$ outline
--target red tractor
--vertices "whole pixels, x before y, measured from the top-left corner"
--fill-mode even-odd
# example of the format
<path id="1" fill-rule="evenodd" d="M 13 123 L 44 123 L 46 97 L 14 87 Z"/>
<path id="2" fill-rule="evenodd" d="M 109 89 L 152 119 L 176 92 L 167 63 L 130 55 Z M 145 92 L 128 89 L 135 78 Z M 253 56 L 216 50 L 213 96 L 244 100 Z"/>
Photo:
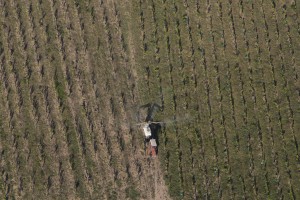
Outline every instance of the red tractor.
<path id="1" fill-rule="evenodd" d="M 150 124 L 159 124 L 163 122 L 143 122 L 145 123 L 141 123 L 145 137 L 145 143 L 148 147 L 147 152 L 148 152 L 147 154 L 152 157 L 156 157 L 157 153 L 157 143 L 155 137 L 154 137 L 152 132 L 150 128 Z"/>
<path id="2" fill-rule="evenodd" d="M 158 131 L 162 124 L 165 124 L 162 122 L 157 122 L 153 121 L 153 119 L 154 115 L 157 110 L 162 110 L 161 106 L 155 103 L 150 103 L 139 107 L 141 108 L 138 108 L 141 109 L 147 108 L 147 112 L 146 114 L 145 121 L 141 123 L 137 124 L 137 125 L 141 126 L 142 129 L 145 137 L 144 141 L 146 154 L 152 157 L 156 157 L 158 149 L 157 142 L 158 137 L 157 136 Z M 139 121 L 140 119 L 140 110 L 139 110 L 138 117 Z"/>
<path id="3" fill-rule="evenodd" d="M 150 139 L 150 144 L 149 142 L 150 145 L 149 146 L 150 148 L 149 153 L 151 157 L 156 157 L 157 153 L 157 144 L 155 139 Z"/>

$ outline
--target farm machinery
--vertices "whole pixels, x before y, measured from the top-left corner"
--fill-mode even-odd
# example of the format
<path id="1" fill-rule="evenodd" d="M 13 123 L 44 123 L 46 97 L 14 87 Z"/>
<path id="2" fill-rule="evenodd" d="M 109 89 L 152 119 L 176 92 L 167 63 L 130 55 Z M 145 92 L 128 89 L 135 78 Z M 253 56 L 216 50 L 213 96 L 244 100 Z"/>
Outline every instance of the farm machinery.
<path id="1" fill-rule="evenodd" d="M 150 103 L 152 104 L 147 104 L 139 108 L 148 108 L 147 115 L 145 122 L 143 122 L 136 125 L 140 125 L 143 131 L 145 137 L 144 140 L 145 147 L 147 154 L 148 155 L 154 158 L 155 157 L 156 157 L 158 150 L 158 144 L 157 142 L 158 136 L 157 134 L 161 126 L 160 125 L 164 123 L 162 122 L 157 122 L 153 121 L 154 112 L 158 109 L 160 109 L 162 108 L 158 105 L 154 103 Z"/>
<path id="2" fill-rule="evenodd" d="M 163 122 L 153 122 L 149 121 L 147 122 L 141 123 L 145 138 L 144 141 L 147 150 L 147 154 L 152 157 L 156 157 L 157 153 L 157 132 L 157 127 Z"/>
<path id="3" fill-rule="evenodd" d="M 150 103 L 139 107 L 138 116 L 138 121 L 142 121 L 141 118 L 144 119 L 143 122 L 137 124 L 142 130 L 144 134 L 144 142 L 145 150 L 146 154 L 150 156 L 151 157 L 155 157 L 157 156 L 159 143 L 158 138 L 158 134 L 162 126 L 165 126 L 166 124 L 175 123 L 178 125 L 179 123 L 182 124 L 187 122 L 191 122 L 193 119 L 189 114 L 185 114 L 185 116 L 181 116 L 176 118 L 170 119 L 165 119 L 161 122 L 153 120 L 154 116 L 157 111 L 162 111 L 162 107 L 155 103 Z M 145 113 L 145 108 L 147 108 L 147 110 Z M 142 115 L 143 117 L 140 116 Z"/>

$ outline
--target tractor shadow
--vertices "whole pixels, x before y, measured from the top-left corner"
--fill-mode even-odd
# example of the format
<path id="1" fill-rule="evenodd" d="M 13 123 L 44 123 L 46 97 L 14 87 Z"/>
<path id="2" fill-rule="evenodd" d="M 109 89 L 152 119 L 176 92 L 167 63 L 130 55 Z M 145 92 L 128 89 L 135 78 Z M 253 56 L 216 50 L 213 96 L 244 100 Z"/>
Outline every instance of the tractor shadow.
<path id="1" fill-rule="evenodd" d="M 147 113 L 146 116 L 145 120 L 146 122 L 151 121 L 153 121 L 153 119 L 155 115 L 155 114 L 157 111 L 161 111 L 162 109 L 163 108 L 159 105 L 155 103 L 150 103 L 140 106 L 140 108 L 138 109 L 142 110 L 140 109 L 144 109 L 148 110 L 145 112 Z"/>

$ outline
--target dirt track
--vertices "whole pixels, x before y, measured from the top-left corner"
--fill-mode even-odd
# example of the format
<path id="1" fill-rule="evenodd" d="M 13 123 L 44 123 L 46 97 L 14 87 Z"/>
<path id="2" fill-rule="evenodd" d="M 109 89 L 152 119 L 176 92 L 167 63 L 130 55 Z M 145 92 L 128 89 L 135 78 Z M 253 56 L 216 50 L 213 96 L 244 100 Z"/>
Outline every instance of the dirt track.
<path id="1" fill-rule="evenodd" d="M 157 158 L 154 160 L 153 167 L 154 165 L 153 169 L 154 183 L 155 196 L 154 199 L 157 200 L 168 200 L 170 199 L 167 187 L 163 178 L 163 175 L 158 158 Z"/>

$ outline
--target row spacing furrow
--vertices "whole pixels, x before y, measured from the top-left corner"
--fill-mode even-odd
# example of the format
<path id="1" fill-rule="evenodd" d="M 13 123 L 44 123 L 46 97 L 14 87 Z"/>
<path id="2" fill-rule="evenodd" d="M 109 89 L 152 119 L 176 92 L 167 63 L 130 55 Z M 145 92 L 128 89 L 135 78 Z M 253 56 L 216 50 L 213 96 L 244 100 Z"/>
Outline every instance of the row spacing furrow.
<path id="1" fill-rule="evenodd" d="M 47 123 L 50 127 L 51 131 L 51 139 L 55 140 L 54 148 L 54 152 L 58 155 L 58 160 L 52 161 L 58 173 L 48 178 L 48 192 L 54 195 L 72 195 L 74 191 L 73 190 L 74 179 L 70 168 L 70 162 L 68 161 L 69 155 L 68 148 L 65 135 L 63 129 L 63 121 L 60 115 L 56 112 L 59 111 L 59 103 L 58 98 L 56 93 L 57 91 L 50 75 L 52 72 L 50 67 L 50 63 L 47 57 L 46 48 L 46 38 L 43 25 L 43 20 L 42 13 L 37 2 L 27 3 L 26 5 L 30 23 L 32 28 L 33 35 L 32 35 L 34 44 L 33 45 L 34 51 L 33 53 L 36 59 L 36 65 L 33 71 L 33 74 L 36 73 L 40 80 L 39 87 L 43 95 L 44 96 L 40 98 L 45 100 L 41 105 L 45 105 L 46 114 L 47 118 Z M 56 189 L 53 187 L 56 182 L 60 182 L 56 185 L 65 188 L 55 194 L 50 192 Z"/>
<path id="2" fill-rule="evenodd" d="M 73 186 L 77 192 L 77 195 L 81 196 L 82 195 L 86 196 L 90 194 L 89 172 L 85 170 L 84 171 L 80 170 L 86 164 L 85 159 L 86 158 L 82 153 L 84 147 L 81 146 L 80 139 L 76 130 L 75 119 L 74 117 L 76 112 L 69 97 L 69 91 L 66 89 L 69 88 L 66 76 L 67 76 L 66 64 L 63 58 L 62 52 L 61 41 L 61 30 L 62 29 L 58 30 L 58 24 L 57 20 L 58 14 L 55 8 L 55 4 L 51 1 L 47 1 L 43 2 L 38 2 L 38 7 L 43 15 L 43 20 L 45 24 L 42 24 L 44 30 L 46 34 L 46 40 L 48 44 L 46 50 L 48 52 L 47 56 L 49 60 L 51 65 L 54 66 L 52 71 L 49 71 L 51 77 L 53 77 L 53 82 L 57 95 L 59 103 L 59 108 L 60 114 L 62 118 L 63 129 L 66 133 L 66 138 L 70 155 L 69 160 L 72 170 L 75 171 L 74 175 L 75 178 Z"/>
<path id="3" fill-rule="evenodd" d="M 111 137 L 115 142 L 112 141 L 113 144 L 119 144 L 119 149 L 121 152 L 124 151 L 124 139 L 127 134 L 132 134 L 127 127 L 127 120 L 128 120 L 125 106 L 126 102 L 126 97 L 127 93 L 122 92 L 125 91 L 130 91 L 132 86 L 132 82 L 124 81 L 133 76 L 127 66 L 127 62 L 128 60 L 126 52 L 126 47 L 122 30 L 122 24 L 120 20 L 118 8 L 116 6 L 113 2 L 103 2 L 97 5 L 96 6 L 96 9 L 102 10 L 102 21 L 107 38 L 106 44 L 109 50 L 108 54 L 111 58 L 109 61 L 110 65 L 115 69 L 115 75 L 122 78 L 115 79 L 113 76 L 108 82 L 114 94 L 109 99 L 111 111 L 111 115 L 113 116 L 112 121 L 107 122 L 113 126 L 110 128 L 114 130 L 111 132 L 116 134 L 116 137 Z M 126 157 L 115 158 L 126 164 L 118 165 L 118 176 L 131 177 L 127 170 L 122 167 L 129 166 Z M 83 11 L 88 10 L 83 7 L 79 10 L 83 16 Z M 84 22 L 85 26 L 83 27 L 90 27 L 87 20 L 87 22 Z M 117 83 L 118 87 L 111 87 Z M 128 93 L 129 98 L 134 95 Z M 88 51 L 92 51 L 92 48 L 87 48 Z M 86 39 L 88 39 L 89 35 L 86 35 Z M 93 55 L 93 52 L 90 52 L 90 55 Z M 90 13 L 85 13 L 86 16 Z M 85 20 L 88 16 L 84 17 Z M 95 20 L 97 17 L 95 14 Z M 114 148 L 113 150 L 118 150 Z M 113 156 L 116 157 L 117 155 Z"/>
<path id="4" fill-rule="evenodd" d="M 260 128 L 263 132 L 260 136 L 263 140 L 262 144 L 260 145 L 265 153 L 263 162 L 267 162 L 263 165 L 267 170 L 269 175 L 266 174 L 267 186 L 268 194 L 269 195 L 281 195 L 281 187 L 278 181 L 274 182 L 272 178 L 272 174 L 274 173 L 274 175 L 278 174 L 278 166 L 274 160 L 276 156 L 276 149 L 274 149 L 273 142 L 271 148 L 268 147 L 270 144 L 269 140 L 274 141 L 274 133 L 272 125 L 270 124 L 271 120 L 270 117 L 266 118 L 265 113 L 269 111 L 269 100 L 266 94 L 266 83 L 269 84 L 269 81 L 266 82 L 264 76 L 264 67 L 260 67 L 265 60 L 261 60 L 263 51 L 259 44 L 264 43 L 259 41 L 262 38 L 258 36 L 263 34 L 260 33 L 260 26 L 256 24 L 255 20 L 258 18 L 257 13 L 255 12 L 254 5 L 250 3 L 251 10 L 254 11 L 252 14 L 254 17 L 251 24 L 253 26 L 257 36 L 250 36 L 250 38 L 255 38 L 257 39 L 253 42 L 257 44 L 254 48 L 255 51 L 251 54 L 254 59 L 253 55 L 258 55 L 256 59 L 250 61 L 257 63 L 251 66 L 253 70 L 252 73 L 255 81 L 254 84 L 255 90 L 256 88 L 257 97 L 263 96 L 263 99 L 259 98 L 256 98 L 256 105 L 259 106 L 254 110 L 258 110 L 258 107 L 264 108 L 266 109 L 265 112 L 259 112 L 259 120 L 266 120 L 267 123 L 259 123 L 261 128 Z M 276 190 L 272 189 L 268 190 L 271 186 L 271 188 L 276 187 Z M 268 138 L 267 132 L 271 133 Z M 271 160 L 269 155 L 272 155 Z M 246 33 L 248 34 L 251 32 L 249 31 Z M 273 193 L 275 191 L 278 193 Z"/>
<path id="5" fill-rule="evenodd" d="M 213 96 L 217 97 L 219 95 L 212 95 L 213 90 L 217 88 L 214 82 L 215 78 L 209 79 L 210 73 L 214 73 L 212 60 L 213 58 L 208 56 L 213 54 L 213 49 L 211 49 L 213 42 L 211 31 L 211 20 L 210 9 L 211 4 L 208 2 L 197 2 L 197 15 L 199 15 L 199 19 L 197 23 L 198 39 L 198 56 L 200 56 L 201 64 L 200 62 L 198 67 L 199 77 L 199 96 L 198 95 L 199 105 L 197 105 L 197 110 L 200 111 L 198 115 L 199 124 L 196 130 L 196 135 L 201 141 L 200 152 L 203 156 L 204 161 L 204 165 L 202 169 L 205 173 L 204 179 L 205 181 L 205 192 L 203 197 L 212 197 L 216 198 L 222 196 L 223 186 L 221 186 L 220 168 L 219 161 L 220 163 L 219 152 L 217 149 L 221 144 L 219 135 L 218 135 L 214 120 L 214 111 L 213 104 L 217 102 L 212 98 Z M 213 159 L 206 159 L 209 157 Z"/>
<path id="6" fill-rule="evenodd" d="M 261 173 L 259 176 L 257 184 L 260 185 L 258 188 L 260 195 L 262 194 L 259 188 L 262 188 L 268 196 L 272 195 L 276 195 L 275 191 L 277 186 L 275 186 L 272 178 L 272 174 L 276 174 L 276 167 L 273 162 L 269 155 L 273 153 L 273 148 L 270 144 L 265 142 L 267 139 L 269 142 L 272 136 L 266 134 L 268 130 L 272 130 L 267 125 L 265 116 L 262 116 L 267 112 L 262 108 L 266 108 L 262 100 L 263 92 L 262 87 L 263 77 L 261 73 L 262 72 L 258 62 L 260 51 L 259 43 L 257 34 L 252 34 L 257 32 L 257 28 L 254 23 L 255 13 L 252 12 L 253 8 L 251 4 L 245 4 L 241 1 L 235 6 L 240 10 L 236 13 L 240 13 L 241 25 L 243 29 L 242 37 L 247 41 L 244 43 L 247 57 L 244 58 L 248 66 L 248 75 L 250 72 L 250 86 L 252 90 L 254 95 L 252 100 L 254 106 L 252 112 L 254 111 L 256 114 L 253 113 L 253 122 L 255 126 L 255 133 L 256 131 L 255 139 L 257 139 L 257 148 L 260 152 L 257 160 L 255 164 L 256 168 L 255 174 Z M 241 52 L 244 56 L 243 46 L 241 46 Z"/>
<path id="7" fill-rule="evenodd" d="M 279 41 L 278 42 L 280 53 L 280 58 L 282 63 L 281 71 L 282 71 L 281 75 L 285 78 L 285 82 L 283 85 L 283 91 L 285 91 L 286 97 L 286 101 L 288 105 L 288 112 L 290 124 L 290 128 L 294 135 L 294 141 L 297 151 L 298 163 L 299 161 L 299 153 L 298 144 L 299 138 L 296 133 L 299 128 L 298 123 L 294 122 L 300 117 L 297 111 L 297 106 L 299 103 L 299 89 L 297 89 L 298 85 L 299 85 L 298 72 L 295 71 L 299 62 L 298 56 L 295 56 L 299 45 L 298 41 L 293 39 L 294 37 L 293 28 L 287 20 L 287 13 L 284 5 L 278 5 L 273 3 L 273 10 L 275 18 L 277 36 Z M 293 66 L 293 70 L 291 67 L 289 66 Z"/>
<path id="8" fill-rule="evenodd" d="M 216 145 L 220 145 L 218 139 L 215 134 L 216 133 L 215 126 L 212 115 L 212 88 L 214 87 L 211 81 L 208 77 L 208 75 L 213 66 L 209 57 L 211 49 L 208 47 L 206 38 L 211 38 L 211 32 L 207 30 L 210 23 L 208 20 L 210 17 L 207 12 L 210 7 L 206 5 L 210 2 L 203 2 L 197 1 L 195 6 L 197 15 L 196 16 L 196 25 L 195 29 L 197 38 L 197 50 L 195 54 L 197 65 L 196 63 L 197 84 L 195 98 L 198 99 L 196 109 L 198 111 L 197 124 L 195 131 L 197 139 L 199 140 L 199 153 L 202 158 L 202 164 L 201 169 L 204 174 L 203 178 L 204 186 L 202 190 L 202 197 L 204 198 L 211 197 L 211 195 L 223 195 L 221 190 L 222 190 L 220 183 L 220 172 L 217 147 Z M 212 183 L 219 186 L 213 186 L 218 191 L 211 191 Z M 198 188 L 203 187 L 203 184 L 199 183 Z M 208 42 L 213 42 L 212 39 Z"/>
<path id="9" fill-rule="evenodd" d="M 183 59 L 185 49 L 184 48 L 183 39 L 186 34 L 184 24 L 181 19 L 182 10 L 179 9 L 176 1 L 170 2 L 163 2 L 165 15 L 164 18 L 164 30 L 167 34 L 165 50 L 167 50 L 169 70 L 166 67 L 162 75 L 169 76 L 169 87 L 171 87 L 171 94 L 165 89 L 166 95 L 165 93 L 166 98 L 170 99 L 173 105 L 170 111 L 166 110 L 167 116 L 171 117 L 175 124 L 169 124 L 169 135 L 170 141 L 169 145 L 176 146 L 177 154 L 177 165 L 179 176 L 169 180 L 170 184 L 171 196 L 182 198 L 185 196 L 190 198 L 196 195 L 195 192 L 195 182 L 193 182 L 193 172 L 189 174 L 190 170 L 185 169 L 185 163 L 191 163 L 191 155 L 186 155 L 191 151 L 185 150 L 188 140 L 183 139 L 188 133 L 187 127 L 184 121 L 186 120 L 184 114 L 188 106 L 186 95 L 187 94 L 186 87 L 186 82 L 189 77 L 185 71 L 189 68 Z M 175 170 L 175 166 L 171 165 L 172 160 L 169 160 L 169 170 Z M 166 104 L 166 109 L 169 104 Z M 186 184 L 189 184 L 188 189 Z M 171 51 L 172 48 L 175 51 Z M 193 185 L 193 187 L 189 186 Z"/>
<path id="10" fill-rule="evenodd" d="M 71 99 L 78 105 L 74 112 L 81 117 L 75 117 L 77 135 L 79 143 L 82 147 L 82 152 L 81 152 L 85 159 L 86 176 L 90 186 L 90 192 L 94 198 L 103 198 L 103 187 L 104 179 L 109 179 L 108 174 L 114 174 L 110 171 L 105 174 L 105 163 L 101 163 L 99 159 L 108 157 L 108 153 L 106 145 L 106 141 L 102 136 L 98 137 L 98 133 L 96 131 L 100 126 L 100 119 L 101 119 L 97 113 L 102 110 L 104 106 L 103 105 L 100 109 L 96 102 L 97 94 L 97 90 L 94 85 L 95 84 L 95 72 L 93 68 L 94 60 L 90 58 L 86 51 L 94 46 L 90 45 L 92 39 L 85 40 L 85 32 L 79 27 L 80 22 L 72 18 L 79 19 L 71 15 L 78 15 L 74 7 L 68 4 L 54 5 L 54 11 L 58 29 L 62 32 L 59 33 L 61 44 L 61 52 L 65 52 L 63 56 L 64 61 L 66 64 L 66 74 L 69 85 Z M 99 145 L 102 150 L 98 151 Z M 104 102 L 104 97 L 100 100 Z M 77 38 L 71 40 L 68 38 Z M 99 79 L 102 81 L 103 78 Z"/>
<path id="11" fill-rule="evenodd" d="M 258 109 L 262 103 L 261 101 L 262 92 L 260 87 L 259 87 L 263 78 L 259 72 L 262 70 L 258 67 L 258 63 L 260 48 L 256 46 L 258 46 L 258 38 L 257 34 L 252 34 L 257 32 L 257 28 L 254 23 L 253 14 L 253 6 L 250 4 L 245 4 L 240 0 L 234 7 L 240 9 L 235 11 L 236 12 L 236 16 L 240 16 L 240 18 L 236 18 L 237 22 L 237 25 L 243 26 L 240 40 L 245 40 L 240 42 L 241 46 L 240 53 L 241 53 L 240 57 L 244 57 L 243 60 L 248 64 L 248 69 L 246 73 L 250 74 L 249 80 L 250 82 L 250 87 L 254 95 L 253 102 L 253 110 L 250 112 L 252 116 L 249 120 L 250 122 L 253 121 L 255 128 L 255 139 L 257 139 L 257 150 L 261 152 L 257 155 L 259 155 L 255 164 L 256 165 L 256 169 L 255 173 L 258 174 L 258 189 L 260 195 L 276 195 L 274 192 L 276 191 L 276 186 L 272 180 L 273 174 L 276 174 L 276 166 L 274 166 L 272 161 L 268 155 L 270 155 L 272 151 L 272 145 L 270 148 L 270 143 L 265 143 L 266 140 L 270 141 L 270 136 L 272 140 L 272 133 L 271 136 L 264 133 L 271 129 L 266 126 L 265 119 L 262 115 L 254 114 L 257 113 L 264 114 L 262 109 Z M 261 174 L 256 173 L 260 167 L 262 167 Z M 263 192 L 259 190 L 260 187 Z M 240 66 L 244 69 L 243 65 Z M 267 167 L 271 165 L 273 167 Z"/>
<path id="12" fill-rule="evenodd" d="M 51 125 L 52 120 L 49 114 L 46 99 L 44 98 L 43 91 L 48 87 L 46 83 L 42 83 L 40 71 L 41 63 L 37 59 L 36 46 L 37 42 L 32 39 L 36 37 L 36 33 L 32 25 L 33 25 L 29 10 L 32 8 L 32 5 L 21 3 L 17 3 L 16 8 L 21 24 L 22 35 L 25 43 L 24 49 L 26 52 L 26 66 L 28 66 L 28 79 L 30 91 L 30 99 L 31 99 L 36 129 L 40 134 L 39 138 L 36 145 L 39 146 L 39 150 L 41 155 L 42 163 L 42 168 L 45 174 L 44 183 L 46 194 L 51 196 L 55 196 L 59 195 L 57 186 L 59 186 L 58 157 L 56 156 L 48 156 L 56 152 L 56 140 L 53 136 Z"/>
<path id="13" fill-rule="evenodd" d="M 285 24 L 285 28 L 279 31 L 284 31 L 283 37 L 284 36 L 286 36 L 290 51 L 289 54 L 292 55 L 292 59 L 293 65 L 292 63 L 293 74 L 291 74 L 291 77 L 293 77 L 295 82 L 299 85 L 299 73 L 300 73 L 298 65 L 300 60 L 298 55 L 299 53 L 299 41 L 298 39 L 300 35 L 300 28 L 299 11 L 298 13 L 299 8 L 299 4 L 294 1 L 288 2 L 277 2 L 273 0 L 272 1 L 272 6 L 275 7 L 278 15 L 281 15 L 281 19 L 284 24 Z M 298 96 L 299 94 L 299 89 L 298 91 Z"/>
<path id="14" fill-rule="evenodd" d="M 18 191 L 18 187 L 10 180 L 16 179 L 20 176 L 19 171 L 20 167 L 25 171 L 25 166 L 20 166 L 20 163 L 16 162 L 17 157 L 25 157 L 25 153 L 29 151 L 25 148 L 24 143 L 20 137 L 17 141 L 16 134 L 18 134 L 17 130 L 15 130 L 20 128 L 20 121 L 18 101 L 19 101 L 15 91 L 15 84 L 10 75 L 7 61 L 10 57 L 7 45 L 7 41 L 4 41 L 4 32 L 1 30 L 6 30 L 2 26 L 0 30 L 1 52 L 1 62 L 0 64 L 1 68 L 0 72 L 1 78 L 1 95 L 1 117 L 0 121 L 1 125 L 1 146 L 2 150 L 1 157 L 1 165 L 3 185 L 1 191 L 5 197 L 9 198 L 16 197 L 20 197 L 21 195 Z M 23 153 L 16 148 L 16 144 L 23 149 Z M 24 177 L 25 180 L 29 181 L 29 177 Z M 4 162 L 5 158 L 8 161 Z"/>
<path id="15" fill-rule="evenodd" d="M 298 98 L 293 94 L 296 94 L 289 89 L 293 86 L 293 82 L 287 80 L 286 72 L 290 68 L 285 64 L 282 49 L 280 48 L 281 44 L 277 18 L 276 13 L 272 4 L 269 5 L 268 2 L 262 1 L 263 6 L 265 15 L 265 23 L 268 24 L 268 28 L 270 28 L 270 33 L 269 38 L 276 38 L 274 39 L 269 39 L 268 41 L 270 61 L 270 65 L 274 67 L 274 80 L 276 80 L 276 96 L 273 97 L 273 101 L 275 106 L 278 111 L 276 117 L 280 125 L 281 135 L 284 145 L 284 151 L 286 151 L 286 163 L 291 183 L 291 193 L 294 199 L 295 198 L 295 194 L 300 192 L 292 185 L 299 185 L 298 181 L 299 179 L 297 171 L 297 165 L 299 162 L 299 155 L 296 137 L 295 135 L 293 122 L 294 118 L 293 114 L 293 110 L 290 105 L 290 98 L 295 100 Z M 270 7 L 274 9 L 266 9 Z"/>
<path id="16" fill-rule="evenodd" d="M 274 101 L 276 97 L 278 97 L 277 85 L 278 81 L 275 77 L 275 68 L 272 57 L 270 53 L 271 48 L 270 45 L 271 30 L 269 29 L 273 27 L 268 25 L 266 19 L 265 12 L 261 1 L 258 5 L 254 5 L 254 10 L 256 17 L 262 18 L 263 20 L 256 20 L 255 22 L 257 26 L 258 34 L 259 35 L 258 39 L 260 46 L 260 53 L 259 62 L 263 67 L 261 71 L 264 80 L 262 85 L 263 87 L 263 92 L 265 97 L 265 101 L 267 105 L 268 112 L 270 125 L 274 128 L 274 145 L 278 152 L 280 161 L 285 161 L 284 163 L 278 162 L 279 171 L 281 175 L 281 180 L 284 185 L 288 184 L 289 188 L 283 188 L 282 195 L 286 196 L 287 189 L 289 194 L 290 192 L 290 187 L 293 194 L 293 189 L 290 180 L 291 179 L 290 175 L 283 173 L 286 168 L 290 169 L 289 165 L 288 156 L 286 150 L 286 146 L 284 138 L 281 120 L 280 113 L 272 112 L 272 110 L 276 110 L 276 104 Z"/>
<path id="17" fill-rule="evenodd" d="M 4 9 L 8 10 L 5 15 L 6 27 L 9 29 L 7 38 L 3 37 L 3 40 L 6 40 L 10 51 L 10 63 L 7 63 L 6 67 L 11 69 L 10 74 L 14 76 L 16 87 L 16 92 L 17 96 L 20 115 L 19 123 L 20 125 L 19 130 L 19 134 L 14 136 L 16 140 L 16 144 L 15 148 L 19 151 L 18 142 L 25 144 L 24 149 L 28 149 L 26 158 L 19 157 L 20 153 L 16 159 L 20 175 L 17 179 L 18 181 L 18 195 L 25 197 L 29 195 L 31 192 L 35 191 L 39 193 L 43 190 L 45 185 L 43 182 L 43 169 L 41 169 L 41 155 L 39 146 L 36 144 L 39 140 L 39 135 L 34 122 L 32 110 L 33 110 L 27 84 L 28 69 L 25 62 L 26 62 L 27 56 L 24 50 L 24 30 L 20 21 L 14 19 L 18 19 L 18 14 L 20 10 L 14 2 L 5 2 Z M 26 171 L 23 165 L 28 165 L 26 164 L 32 165 L 33 168 L 26 167 Z M 36 187 L 35 182 L 40 185 Z"/>
<path id="18" fill-rule="evenodd" d="M 213 167 L 218 179 L 218 190 L 213 192 L 213 194 L 218 195 L 219 199 L 222 195 L 229 196 L 233 195 L 231 180 L 228 152 L 228 141 L 226 129 L 223 129 L 225 120 L 224 115 L 224 109 L 223 102 L 225 99 L 223 94 L 223 84 L 221 87 L 221 81 L 227 81 L 220 76 L 220 72 L 225 66 L 224 54 L 222 52 L 225 44 L 224 33 L 222 26 L 222 12 L 220 11 L 218 2 L 206 1 L 206 8 L 203 12 L 204 17 L 204 22 L 202 22 L 204 28 L 203 35 L 207 39 L 203 41 L 203 49 L 201 49 L 204 60 L 207 81 L 205 83 L 208 97 L 207 102 L 209 113 L 210 128 L 211 128 L 210 134 L 214 142 L 214 147 L 216 154 L 216 160 L 217 164 Z"/>
<path id="19" fill-rule="evenodd" d="M 217 15 L 213 15 L 218 18 L 213 20 L 214 33 L 214 41 L 215 39 L 214 47 L 215 51 L 218 56 L 215 62 L 217 67 L 215 68 L 218 75 L 217 80 L 218 88 L 218 92 L 220 96 L 220 102 L 219 104 L 221 117 L 220 127 L 224 127 L 218 132 L 223 133 L 224 149 L 224 156 L 223 154 L 225 164 L 224 168 L 225 168 L 228 178 L 223 179 L 225 185 L 227 183 L 230 190 L 229 194 L 231 199 L 236 195 L 233 191 L 236 186 L 236 191 L 237 195 L 244 196 L 242 189 L 242 183 L 238 188 L 236 183 L 233 187 L 233 180 L 238 181 L 239 177 L 236 173 L 231 173 L 235 162 L 238 160 L 236 156 L 230 156 L 229 152 L 235 154 L 239 154 L 239 130 L 236 126 L 235 109 L 234 110 L 235 103 L 234 96 L 232 92 L 232 84 L 234 84 L 231 79 L 231 72 L 230 68 L 237 64 L 236 63 L 231 66 L 230 65 L 232 61 L 231 57 L 236 57 L 236 55 L 230 55 L 230 51 L 226 51 L 227 44 L 232 43 L 225 36 L 234 32 L 225 28 L 224 23 L 228 23 L 229 16 L 225 16 L 227 12 L 224 12 L 222 2 L 218 1 L 214 4 L 216 7 L 216 11 Z M 243 89 L 241 97 L 244 98 Z"/>
<path id="20" fill-rule="evenodd" d="M 187 97 L 187 87 L 189 79 L 190 73 L 190 66 L 187 60 L 183 59 L 188 56 L 190 48 L 188 45 L 189 41 L 184 41 L 189 39 L 187 30 L 185 24 L 182 20 L 184 16 L 184 6 L 179 2 L 173 1 L 170 6 L 169 14 L 170 18 L 169 18 L 170 48 L 174 50 L 170 54 L 170 62 L 172 66 L 172 70 L 170 72 L 171 82 L 173 90 L 173 100 L 175 104 L 174 111 L 174 129 L 177 140 L 178 156 L 178 166 L 180 182 L 180 190 L 178 195 L 183 197 L 190 198 L 194 196 L 192 187 L 193 183 L 192 180 L 193 174 L 189 173 L 191 169 L 187 170 L 186 163 L 191 163 L 191 159 L 189 153 L 190 152 L 187 148 L 188 142 L 188 136 L 191 132 L 187 128 L 186 117 L 184 113 L 186 114 L 188 106 Z"/>
<path id="21" fill-rule="evenodd" d="M 184 195 L 189 198 L 198 198 L 199 195 L 204 196 L 204 191 L 207 192 L 200 184 L 198 180 L 202 178 L 201 176 L 205 176 L 207 178 L 201 170 L 206 169 L 206 165 L 203 161 L 201 169 L 195 165 L 199 157 L 193 153 L 199 153 L 196 149 L 200 150 L 201 155 L 204 156 L 203 143 L 200 142 L 202 136 L 197 127 L 193 126 L 192 124 L 200 120 L 199 111 L 199 102 L 194 100 L 202 97 L 199 88 L 203 82 L 203 77 L 200 78 L 199 68 L 202 65 L 199 50 L 197 39 L 198 34 L 197 32 L 200 27 L 198 25 L 197 10 L 190 6 L 188 1 L 183 1 L 182 4 L 175 2 L 173 6 L 177 8 L 176 17 L 176 26 L 178 38 L 178 52 L 180 56 L 178 56 L 180 65 L 176 71 L 181 79 L 181 86 L 177 87 L 178 99 L 178 113 L 184 113 L 186 115 L 180 114 L 178 117 L 178 125 L 180 129 L 179 140 L 180 138 L 182 144 L 181 151 L 183 152 L 182 156 L 183 169 L 187 169 L 189 170 L 184 170 L 183 177 L 183 187 L 185 192 Z M 194 137 L 198 138 L 199 142 L 195 143 L 190 142 Z M 190 163 L 192 170 L 188 169 L 185 163 Z M 192 146 L 187 149 L 188 143 Z M 194 86 L 194 90 L 189 89 Z"/>
<path id="22" fill-rule="evenodd" d="M 106 73 L 99 77 L 97 74 L 99 69 L 97 62 L 98 60 L 101 68 L 107 64 L 106 60 L 101 60 L 103 55 L 99 54 L 100 47 L 97 41 L 103 44 L 95 35 L 92 31 L 99 31 L 91 22 L 91 17 L 95 18 L 95 21 L 99 20 L 99 26 L 103 22 L 99 14 L 94 16 L 92 11 L 88 5 L 80 1 L 76 6 L 70 4 L 69 15 L 70 19 L 80 19 L 73 25 L 79 35 L 80 40 L 77 41 L 78 46 L 74 48 L 80 48 L 80 44 L 85 47 L 77 59 L 84 64 L 79 69 L 85 69 L 84 65 L 89 67 L 81 73 L 85 75 L 82 77 L 83 87 L 82 96 L 87 96 L 83 103 L 86 110 L 91 109 L 90 114 L 85 112 L 84 115 L 88 115 L 87 121 L 81 123 L 87 127 L 85 123 L 92 124 L 91 117 L 90 115 L 96 116 L 99 121 L 104 121 L 107 125 L 105 129 L 102 133 L 105 133 L 100 138 L 96 136 L 97 132 L 93 130 L 88 139 L 81 140 L 84 141 L 93 140 L 92 138 L 98 138 L 98 141 L 91 141 L 90 143 L 93 149 L 98 148 L 98 145 L 107 150 L 98 154 L 97 161 L 93 161 L 90 165 L 94 166 L 95 162 L 102 165 L 102 168 L 107 168 L 106 163 L 101 163 L 101 160 L 106 157 L 110 157 L 109 164 L 113 168 L 108 172 L 111 176 L 113 185 L 114 185 L 117 178 L 125 176 L 125 170 L 121 169 L 120 163 L 123 161 L 120 155 L 121 147 L 119 142 L 120 134 L 115 125 L 117 121 L 116 118 L 116 113 L 119 113 L 116 109 L 116 103 L 119 100 L 115 100 L 114 96 L 104 95 L 100 89 L 111 90 L 113 81 L 110 74 L 106 70 Z M 116 192 L 115 190 L 109 191 L 100 184 L 97 183 L 97 179 L 94 180 L 95 187 L 99 188 L 102 192 L 98 193 L 96 188 L 92 195 L 95 197 L 101 197 L 103 192 L 109 195 Z M 95 50 L 100 57 L 94 60 Z M 93 112 L 102 111 L 103 116 Z M 111 148 L 110 145 L 115 145 L 119 148 Z M 99 180 L 104 180 L 103 177 L 98 176 Z M 99 5 L 95 5 L 95 9 L 99 9 Z M 97 127 L 103 126 L 103 124 L 97 124 Z M 94 80 L 91 82 L 87 82 L 87 80 Z M 107 120 L 105 116 L 109 116 Z M 105 74 L 109 75 L 105 77 Z M 85 77 L 91 77 L 88 79 Z"/>

